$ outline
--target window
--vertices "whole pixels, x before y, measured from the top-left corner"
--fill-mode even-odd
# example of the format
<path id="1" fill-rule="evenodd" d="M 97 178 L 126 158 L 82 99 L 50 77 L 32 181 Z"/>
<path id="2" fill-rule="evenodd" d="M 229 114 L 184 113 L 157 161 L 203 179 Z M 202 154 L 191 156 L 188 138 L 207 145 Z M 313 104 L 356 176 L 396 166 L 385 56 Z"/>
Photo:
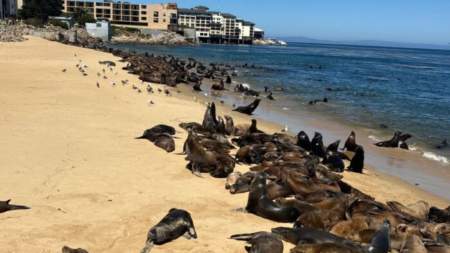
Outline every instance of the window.
<path id="1" fill-rule="evenodd" d="M 142 9 L 146 9 L 146 5 L 141 5 L 141 7 Z"/>
<path id="2" fill-rule="evenodd" d="M 154 18 L 154 23 L 158 23 L 159 22 L 158 18 Z"/>
<path id="3" fill-rule="evenodd" d="M 178 16 L 174 13 L 172 13 L 171 16 L 172 19 L 176 18 Z"/>
<path id="4" fill-rule="evenodd" d="M 166 15 L 165 11 L 163 14 L 164 18 Z"/>
<path id="5" fill-rule="evenodd" d="M 146 15 L 148 13 L 145 11 L 141 11 L 142 16 L 143 15 Z"/>
<path id="6" fill-rule="evenodd" d="M 141 20 L 147 20 L 146 17 L 141 17 Z"/>
<path id="7" fill-rule="evenodd" d="M 102 24 L 101 23 L 97 23 L 96 26 L 97 27 L 102 27 Z"/>
<path id="8" fill-rule="evenodd" d="M 159 12 L 155 11 L 154 13 L 154 17 L 158 17 L 159 16 Z"/>
<path id="9" fill-rule="evenodd" d="M 166 22 L 166 19 L 164 17 L 163 22 Z"/>

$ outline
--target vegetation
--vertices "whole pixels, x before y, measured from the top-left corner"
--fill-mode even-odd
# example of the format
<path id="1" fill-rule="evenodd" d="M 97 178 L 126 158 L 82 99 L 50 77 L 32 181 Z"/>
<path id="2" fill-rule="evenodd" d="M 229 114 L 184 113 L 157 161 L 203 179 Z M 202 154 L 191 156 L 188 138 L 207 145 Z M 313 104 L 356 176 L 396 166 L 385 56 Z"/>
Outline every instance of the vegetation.
<path id="1" fill-rule="evenodd" d="M 76 21 L 80 27 L 85 27 L 85 24 L 88 23 L 96 22 L 96 20 L 92 14 L 89 9 L 85 8 L 77 8 L 73 14 L 72 12 L 72 16 Z"/>
<path id="2" fill-rule="evenodd" d="M 44 22 L 43 21 L 42 19 L 36 18 L 29 18 L 25 20 L 24 19 L 24 23 L 28 25 L 31 25 L 35 27 L 43 27 Z"/>
<path id="3" fill-rule="evenodd" d="M 18 12 L 18 16 L 24 20 L 33 19 L 39 19 L 43 21 L 43 22 L 47 22 L 49 16 L 59 16 L 62 12 L 63 5 L 61 0 L 28 0 L 24 2 L 22 8 Z"/>
<path id="4" fill-rule="evenodd" d="M 141 33 L 141 31 L 139 29 L 135 28 L 125 27 L 111 26 L 112 37 L 113 36 L 117 36 L 121 34 L 121 32 L 136 33 Z"/>
<path id="5" fill-rule="evenodd" d="M 54 26 L 58 26 L 64 29 L 68 29 L 68 25 L 65 23 L 58 20 L 53 19 L 48 22 Z"/>

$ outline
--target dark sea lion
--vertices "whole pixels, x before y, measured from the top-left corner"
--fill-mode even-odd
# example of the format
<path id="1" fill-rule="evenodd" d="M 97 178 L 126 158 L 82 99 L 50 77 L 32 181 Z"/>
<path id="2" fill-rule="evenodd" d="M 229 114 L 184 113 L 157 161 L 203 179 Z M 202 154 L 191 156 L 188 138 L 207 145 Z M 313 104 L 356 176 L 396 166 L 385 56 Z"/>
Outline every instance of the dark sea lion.
<path id="1" fill-rule="evenodd" d="M 340 140 L 338 140 L 330 144 L 329 145 L 327 148 L 327 151 L 330 151 L 337 152 L 340 142 Z"/>
<path id="2" fill-rule="evenodd" d="M 265 232 L 258 232 L 254 233 L 248 234 L 243 234 L 231 235 L 230 239 L 245 241 L 249 244 L 252 246 L 246 246 L 245 248 L 247 252 L 252 253 L 283 253 L 283 243 L 278 237 L 271 233 Z"/>
<path id="3" fill-rule="evenodd" d="M 410 135 L 411 134 L 404 134 L 402 135 L 401 135 L 398 137 L 399 141 L 404 143 L 405 141 L 414 136 Z"/>
<path id="4" fill-rule="evenodd" d="M 287 242 L 291 243 L 295 245 L 304 244 L 313 244 L 334 243 L 348 246 L 356 249 L 361 248 L 351 241 L 341 237 L 332 234 L 326 231 L 314 228 L 306 227 L 292 228 L 280 227 L 272 228 L 271 232 L 281 239 Z"/>
<path id="5" fill-rule="evenodd" d="M 426 248 L 428 253 L 450 253 L 450 246 L 447 245 L 442 243 L 434 242 L 426 242 L 425 245 Z"/>
<path id="6" fill-rule="evenodd" d="M 356 142 L 355 135 L 354 131 L 352 131 L 345 143 L 343 148 L 341 149 L 343 150 L 347 149 L 347 151 L 350 151 L 355 152 L 356 146 L 357 148 Z"/>
<path id="7" fill-rule="evenodd" d="M 384 129 L 388 128 L 389 127 L 385 124 L 380 124 L 380 127 Z"/>
<path id="8" fill-rule="evenodd" d="M 325 165 L 332 171 L 335 172 L 343 172 L 345 167 L 345 165 L 343 161 L 340 157 L 338 153 L 336 152 L 331 151 L 327 151 L 323 157 L 324 158 L 322 162 Z"/>
<path id="9" fill-rule="evenodd" d="M 231 135 L 231 134 L 234 130 L 234 123 L 232 117 L 231 117 L 227 115 L 224 116 L 226 121 L 225 128 L 225 134 L 227 135 Z"/>
<path id="10" fill-rule="evenodd" d="M 225 124 L 223 119 L 221 118 L 223 117 L 218 116 L 218 121 L 217 125 L 216 130 L 217 133 L 224 134 L 226 133 L 225 128 Z"/>
<path id="11" fill-rule="evenodd" d="M 270 94 L 266 97 L 270 100 L 276 101 L 275 100 L 273 97 L 273 96 L 271 91 Z"/>
<path id="12" fill-rule="evenodd" d="M 309 139 L 308 135 L 303 131 L 301 131 L 297 136 L 298 142 L 297 140 L 297 145 L 304 149 L 305 150 L 309 152 L 310 150 L 311 152 L 311 141 Z"/>
<path id="13" fill-rule="evenodd" d="M 11 199 L 4 201 L 0 201 L 0 213 L 3 213 L 9 211 L 17 210 L 21 210 L 30 209 L 30 207 L 19 205 L 11 205 L 9 204 L 11 200 Z"/>
<path id="14" fill-rule="evenodd" d="M 238 178 L 242 176 L 242 173 L 240 172 L 233 172 L 228 175 L 227 180 L 225 185 L 225 189 L 230 189 L 234 184 L 235 186 L 237 179 L 238 181 Z"/>
<path id="15" fill-rule="evenodd" d="M 434 206 L 430 208 L 428 216 L 429 220 L 438 223 L 446 223 L 450 222 L 450 206 L 445 209 L 440 209 Z"/>
<path id="16" fill-rule="evenodd" d="M 400 134 L 401 136 L 401 132 L 399 131 L 397 131 L 394 135 L 392 139 L 388 141 L 380 142 L 373 144 L 379 147 L 386 147 L 397 148 L 400 140 L 399 139 Z"/>
<path id="17" fill-rule="evenodd" d="M 436 149 L 442 149 L 448 147 L 447 139 L 446 139 L 442 141 L 442 143 L 437 146 L 436 145 Z"/>
<path id="18" fill-rule="evenodd" d="M 356 248 L 345 245 L 334 243 L 325 243 L 321 244 L 300 244 L 290 250 L 290 253 L 363 253 L 365 252 L 361 249 Z"/>
<path id="19" fill-rule="evenodd" d="M 205 112 L 203 121 L 202 126 L 215 130 L 216 130 L 217 126 L 216 111 L 216 107 L 214 101 L 212 104 L 208 104 L 207 109 Z"/>
<path id="20" fill-rule="evenodd" d="M 62 249 L 62 253 L 87 253 L 89 252 L 81 248 L 74 249 L 67 246 L 64 246 Z"/>
<path id="21" fill-rule="evenodd" d="M 352 159 L 349 166 L 347 168 L 348 170 L 353 172 L 362 173 L 364 166 L 364 158 L 365 158 L 364 154 L 364 150 L 362 146 L 358 145 L 357 145 L 355 149 L 355 154 Z"/>
<path id="22" fill-rule="evenodd" d="M 405 142 L 404 142 L 400 144 L 400 148 L 402 149 L 409 150 L 409 147 L 407 143 Z"/>
<path id="23" fill-rule="evenodd" d="M 338 212 L 325 210 L 317 210 L 312 212 L 304 213 L 300 216 L 294 224 L 294 227 L 309 227 L 313 228 L 322 229 L 328 231 L 335 225 L 344 218 L 343 215 Z"/>
<path id="24" fill-rule="evenodd" d="M 154 245 L 161 245 L 171 241 L 175 240 L 184 235 L 188 239 L 195 238 L 196 240 L 197 236 L 193 221 L 189 212 L 181 209 L 172 208 L 164 218 L 157 224 L 149 230 L 147 237 L 146 245 L 141 251 L 141 253 L 148 253 L 152 249 Z"/>
<path id="25" fill-rule="evenodd" d="M 278 198 L 274 200 L 276 203 L 282 206 L 291 207 L 293 207 L 300 211 L 302 213 L 306 213 L 315 211 L 319 209 L 305 202 L 295 199 L 288 199 L 282 198 Z"/>
<path id="26" fill-rule="evenodd" d="M 196 83 L 192 88 L 192 90 L 198 91 L 202 91 L 201 87 L 200 89 L 201 83 L 201 81 L 197 81 Z"/>
<path id="27" fill-rule="evenodd" d="M 248 198 L 247 206 L 245 208 L 246 211 L 267 219 L 278 222 L 293 222 L 299 217 L 301 213 L 297 209 L 289 207 L 284 207 L 280 206 L 270 199 L 267 189 L 266 182 L 267 177 L 265 173 L 261 171 L 257 173 L 251 185 L 250 192 Z"/>
<path id="28" fill-rule="evenodd" d="M 422 240 L 419 236 L 411 234 L 406 238 L 406 239 L 401 247 L 400 252 L 401 253 L 427 253 L 427 249 L 425 247 L 422 242 Z"/>
<path id="29" fill-rule="evenodd" d="M 155 142 L 157 137 L 162 134 L 168 134 L 173 135 L 175 134 L 175 130 L 173 127 L 165 125 L 158 125 L 146 130 L 145 130 L 142 136 L 134 138 L 137 139 L 146 139 L 152 142 Z"/>
<path id="30" fill-rule="evenodd" d="M 391 225 L 389 220 L 385 219 L 383 222 L 383 226 L 378 229 L 373 236 L 371 242 L 370 246 L 367 247 L 367 251 L 371 253 L 388 253 L 390 249 L 390 233 Z"/>
<path id="31" fill-rule="evenodd" d="M 323 157 L 325 153 L 325 149 L 326 150 L 323 143 L 323 137 L 321 133 L 315 132 L 315 134 L 312 140 L 311 141 L 311 150 L 312 154 L 321 157 Z"/>
<path id="32" fill-rule="evenodd" d="M 196 122 L 190 122 L 188 123 L 180 123 L 179 126 L 185 130 L 187 131 L 189 130 L 193 131 L 198 134 L 205 134 L 203 135 L 214 134 L 215 132 L 215 130 L 205 127 L 204 127 L 200 124 Z"/>
<path id="33" fill-rule="evenodd" d="M 252 115 L 253 111 L 257 108 L 261 100 L 262 99 L 255 99 L 252 103 L 246 106 L 241 106 L 233 110 L 244 114 Z"/>
<path id="34" fill-rule="evenodd" d="M 175 149 L 175 143 L 173 139 L 170 135 L 166 134 L 162 134 L 157 136 L 155 142 L 154 141 L 155 146 L 156 146 L 164 150 L 169 153 L 174 151 Z"/>

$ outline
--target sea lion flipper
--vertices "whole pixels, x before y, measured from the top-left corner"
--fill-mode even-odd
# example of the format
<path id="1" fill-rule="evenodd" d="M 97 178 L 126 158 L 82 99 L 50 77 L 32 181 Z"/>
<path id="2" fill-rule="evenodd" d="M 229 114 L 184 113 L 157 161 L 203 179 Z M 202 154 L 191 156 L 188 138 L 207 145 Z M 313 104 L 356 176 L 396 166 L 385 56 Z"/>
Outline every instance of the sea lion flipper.
<path id="1" fill-rule="evenodd" d="M 251 240 L 254 234 L 255 233 L 249 233 L 247 234 L 237 234 L 230 236 L 229 240 L 230 239 L 232 239 L 242 241 L 247 241 Z"/>
<path id="2" fill-rule="evenodd" d="M 189 240 L 192 239 L 192 236 L 187 232 L 182 236 Z"/>
<path id="3" fill-rule="evenodd" d="M 140 253 L 147 253 L 151 251 L 151 250 L 154 246 L 154 242 L 152 241 L 148 242 L 147 240 L 146 246 L 142 249 Z"/>
<path id="4" fill-rule="evenodd" d="M 239 208 L 231 210 L 231 213 L 247 213 L 247 212 L 245 208 Z"/>
<path id="5" fill-rule="evenodd" d="M 200 171 L 192 171 L 192 174 L 200 178 L 204 178 L 201 173 Z"/>

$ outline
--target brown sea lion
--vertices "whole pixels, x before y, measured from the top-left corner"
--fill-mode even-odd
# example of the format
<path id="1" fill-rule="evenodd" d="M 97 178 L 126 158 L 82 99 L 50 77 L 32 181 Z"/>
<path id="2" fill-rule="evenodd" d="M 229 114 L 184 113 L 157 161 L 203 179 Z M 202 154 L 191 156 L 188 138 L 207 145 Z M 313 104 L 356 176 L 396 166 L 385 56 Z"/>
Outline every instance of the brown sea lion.
<path id="1" fill-rule="evenodd" d="M 179 126 L 185 130 L 187 131 L 190 130 L 195 131 L 195 133 L 200 134 L 206 134 L 204 135 L 210 134 L 214 134 L 215 132 L 215 130 L 205 127 L 204 127 L 200 124 L 196 122 L 190 122 L 188 123 L 180 123 Z"/>
<path id="2" fill-rule="evenodd" d="M 294 192 L 295 194 L 299 194 L 302 195 L 311 193 L 315 191 L 320 190 L 327 188 L 332 189 L 330 190 L 335 190 L 336 188 L 332 186 L 328 187 L 326 185 L 322 184 L 320 185 L 313 182 L 309 180 L 304 178 L 304 176 L 298 173 L 286 170 L 285 173 L 283 173 L 282 177 L 283 181 L 287 182 L 290 186 Z"/>
<path id="3" fill-rule="evenodd" d="M 158 136 L 157 135 L 154 145 L 164 150 L 169 153 L 174 151 L 175 149 L 175 143 L 173 139 L 170 135 L 166 134 L 162 134 Z"/>
<path id="4" fill-rule="evenodd" d="M 323 189 L 325 190 L 319 190 L 308 194 L 302 195 L 297 194 L 295 197 L 296 199 L 307 202 L 308 203 L 318 203 L 323 201 L 329 198 L 332 198 L 339 194 L 343 194 L 342 193 L 330 190 L 329 190 Z"/>
<path id="5" fill-rule="evenodd" d="M 252 115 L 253 111 L 257 108 L 261 100 L 262 99 L 255 99 L 252 103 L 246 106 L 241 106 L 233 110 L 244 114 Z"/>
<path id="6" fill-rule="evenodd" d="M 344 218 L 342 214 L 338 212 L 334 211 L 322 210 L 317 210 L 312 212 L 304 213 L 300 216 L 294 224 L 294 227 L 299 227 L 303 226 L 321 229 L 328 231 L 335 225 Z"/>
<path id="7" fill-rule="evenodd" d="M 271 181 L 271 182 L 267 184 L 267 188 L 268 194 L 270 199 L 275 199 L 279 197 L 286 197 L 293 194 L 294 193 L 290 186 L 286 183 L 281 181 L 282 180 L 278 180 L 274 181 Z"/>
<path id="8" fill-rule="evenodd" d="M 355 135 L 354 131 L 352 131 L 345 143 L 344 146 L 341 150 L 345 150 L 355 152 L 356 146 L 357 146 L 356 143 Z"/>
<path id="9" fill-rule="evenodd" d="M 218 121 L 216 129 L 216 132 L 221 134 L 225 134 L 225 124 L 223 119 L 221 118 L 223 117 L 218 116 Z"/>
<path id="10" fill-rule="evenodd" d="M 388 201 L 387 204 L 393 211 L 401 214 L 404 216 L 409 218 L 410 219 L 415 219 L 421 221 L 428 221 L 428 219 L 424 216 L 422 216 L 418 214 L 413 210 L 396 201 Z"/>
<path id="11" fill-rule="evenodd" d="M 210 103 L 212 104 L 208 104 L 207 109 L 205 112 L 203 121 L 202 126 L 213 130 L 216 130 L 218 122 L 216 118 L 216 107 L 214 102 Z"/>
<path id="12" fill-rule="evenodd" d="M 442 243 L 436 242 L 426 242 L 425 245 L 426 248 L 428 253 L 450 253 L 450 246 L 447 245 Z"/>
<path id="13" fill-rule="evenodd" d="M 8 211 L 17 210 L 21 210 L 30 209 L 30 207 L 19 205 L 12 205 L 8 203 L 10 203 L 11 199 L 4 201 L 0 201 L 0 213 L 3 213 Z"/>
<path id="14" fill-rule="evenodd" d="M 222 144 L 218 141 L 210 139 L 204 138 L 200 141 L 200 144 L 207 150 L 213 150 L 223 154 L 227 154 L 230 153 L 230 150 L 226 148 L 224 148 Z"/>
<path id="15" fill-rule="evenodd" d="M 273 221 L 280 222 L 293 222 L 300 216 L 300 212 L 296 208 L 286 207 L 280 206 L 273 201 L 269 198 L 266 185 L 266 181 L 267 177 L 264 172 L 257 172 L 257 173 L 252 183 L 248 199 L 247 205 L 244 210 L 249 213 L 253 213 L 259 216 Z"/>
<path id="16" fill-rule="evenodd" d="M 427 253 L 427 249 L 425 247 L 422 242 L 422 240 L 419 236 L 410 234 L 406 239 L 401 247 L 400 252 L 401 253 Z"/>
<path id="17" fill-rule="evenodd" d="M 360 216 L 364 217 L 364 216 L 368 215 L 369 211 L 372 214 L 384 213 L 388 212 L 392 212 L 392 209 L 386 205 L 382 203 L 371 200 L 366 200 L 356 199 L 347 207 L 346 212 L 345 210 L 347 219 L 349 219 L 355 216 Z"/>
<path id="18" fill-rule="evenodd" d="M 238 179 L 238 178 L 242 176 L 242 173 L 240 172 L 233 172 L 228 175 L 227 180 L 225 185 L 225 189 L 230 189 L 232 185 L 234 185 Z"/>
<path id="19" fill-rule="evenodd" d="M 300 211 L 302 214 L 305 213 L 313 212 L 314 211 L 319 210 L 319 209 L 305 202 L 300 201 L 295 199 L 289 199 L 281 198 L 281 197 L 274 200 L 277 204 L 288 207 L 293 207 Z"/>
<path id="20" fill-rule="evenodd" d="M 252 246 L 246 246 L 245 248 L 247 252 L 252 253 L 282 253 L 284 248 L 282 241 L 278 237 L 271 233 L 265 232 L 255 232 L 257 233 L 245 234 L 241 234 L 233 235 L 229 238 L 231 239 L 245 241 Z"/>
<path id="21" fill-rule="evenodd" d="M 89 252 L 81 248 L 74 249 L 67 246 L 64 246 L 62 249 L 62 253 L 87 253 Z"/>
<path id="22" fill-rule="evenodd" d="M 428 202 L 422 200 L 417 202 L 406 206 L 408 209 L 414 211 L 416 215 L 427 218 L 429 213 L 430 207 Z"/>
<path id="23" fill-rule="evenodd" d="M 340 221 L 331 228 L 330 233 L 346 238 L 352 233 L 356 233 L 363 230 L 368 229 L 368 225 L 365 219 L 352 219 L 350 220 Z"/>
<path id="24" fill-rule="evenodd" d="M 450 222 L 450 206 L 445 209 L 440 209 L 434 206 L 430 208 L 428 216 L 430 221 L 433 221 L 437 223 L 446 223 Z"/>
<path id="25" fill-rule="evenodd" d="M 164 218 L 160 222 L 150 229 L 147 236 L 146 245 L 141 251 L 141 253 L 147 253 L 156 245 L 161 245 L 171 241 L 175 240 L 184 235 L 188 239 L 192 238 L 197 239 L 197 235 L 195 229 L 193 221 L 189 212 L 181 209 L 172 208 Z"/>
<path id="26" fill-rule="evenodd" d="M 231 116 L 226 115 L 224 116 L 226 121 L 225 128 L 225 134 L 227 135 L 231 135 L 234 130 L 234 124 L 233 120 Z"/>

